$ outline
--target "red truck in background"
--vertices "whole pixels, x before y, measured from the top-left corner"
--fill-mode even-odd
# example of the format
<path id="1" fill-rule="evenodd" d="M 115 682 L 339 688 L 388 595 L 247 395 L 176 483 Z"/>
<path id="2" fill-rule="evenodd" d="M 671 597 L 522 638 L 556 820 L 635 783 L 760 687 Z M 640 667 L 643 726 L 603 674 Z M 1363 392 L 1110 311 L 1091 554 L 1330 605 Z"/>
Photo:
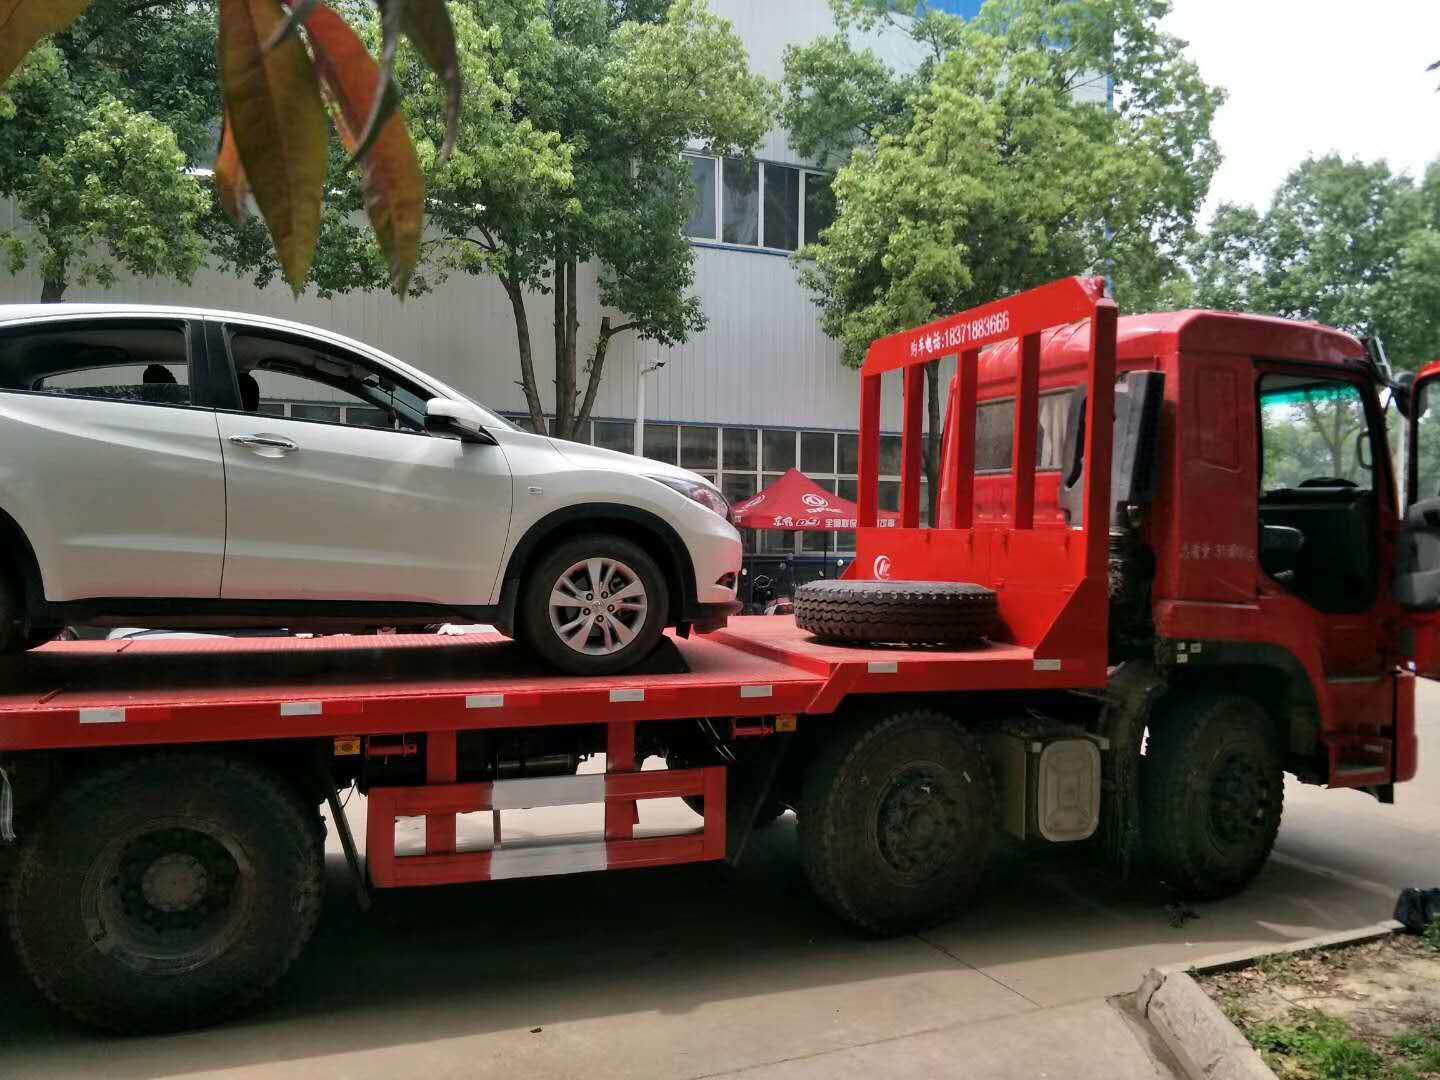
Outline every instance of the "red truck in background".
<path id="1" fill-rule="evenodd" d="M 1217 898 L 1244 887 L 1265 863 L 1279 826 L 1285 769 L 1310 782 L 1366 789 L 1385 801 L 1415 772 L 1414 674 L 1440 674 L 1431 621 L 1440 605 L 1440 499 L 1415 499 L 1402 519 L 1385 431 L 1384 394 L 1413 413 L 1407 492 L 1440 491 L 1440 444 L 1422 410 L 1435 369 L 1413 386 L 1392 378 L 1379 354 L 1338 331 L 1248 316 L 1197 313 L 1119 318 L 1098 280 L 1070 279 L 876 342 L 862 374 L 858 577 L 869 590 L 831 605 L 871 643 L 826 641 L 784 616 L 734 619 L 724 631 L 671 643 L 649 672 L 587 680 L 534 670 L 502 639 L 420 637 L 56 643 L 13 660 L 0 682 L 0 838 L 7 920 L 18 958 L 45 996 L 88 1023 L 125 1032 L 180 1027 L 229 1017 L 274 985 L 304 948 L 320 912 L 325 809 L 361 891 L 740 858 L 750 832 L 787 806 L 797 812 L 799 857 L 818 896 L 863 932 L 901 932 L 947 916 L 975 889 L 998 831 L 1035 843 L 1085 842 L 1124 870 L 1146 866 L 1186 894 Z M 924 364 L 958 355 L 945 428 L 936 521 L 921 527 Z M 984 598 L 984 639 L 967 645 L 895 645 L 885 633 L 962 586 L 967 601 Z M 905 389 L 900 527 L 876 528 L 882 381 L 894 371 Z M 504 815 L 519 808 L 602 805 L 600 832 L 541 844 L 508 841 Z M 696 828 L 656 833 L 639 810 L 649 800 L 676 796 L 700 813 Z M 351 783 L 367 797 L 363 862 L 337 797 Z M 398 820 L 424 818 L 423 842 L 406 845 Z M 602 753 L 604 773 L 578 774 L 580 761 Z M 485 822 L 479 844 L 461 823 Z"/>

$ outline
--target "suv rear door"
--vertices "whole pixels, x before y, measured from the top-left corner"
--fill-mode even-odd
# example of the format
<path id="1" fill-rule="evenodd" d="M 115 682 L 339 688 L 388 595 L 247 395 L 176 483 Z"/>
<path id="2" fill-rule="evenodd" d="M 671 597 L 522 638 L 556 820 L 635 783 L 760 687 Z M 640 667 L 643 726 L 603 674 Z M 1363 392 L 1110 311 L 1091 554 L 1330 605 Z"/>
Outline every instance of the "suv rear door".
<path id="1" fill-rule="evenodd" d="M 14 518 L 35 550 L 49 601 L 120 597 L 215 598 L 219 596 L 225 525 L 223 465 L 198 324 L 181 316 L 139 315 L 63 317 L 0 327 L 0 507 Z"/>

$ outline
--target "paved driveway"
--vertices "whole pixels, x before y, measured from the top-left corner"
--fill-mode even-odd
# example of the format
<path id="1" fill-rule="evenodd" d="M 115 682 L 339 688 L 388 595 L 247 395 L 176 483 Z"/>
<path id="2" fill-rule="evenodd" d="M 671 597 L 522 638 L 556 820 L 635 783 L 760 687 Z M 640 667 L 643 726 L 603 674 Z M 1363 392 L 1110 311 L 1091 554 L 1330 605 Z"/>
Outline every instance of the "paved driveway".
<path id="1" fill-rule="evenodd" d="M 964 918 L 923 936 L 889 941 L 861 940 L 827 915 L 810 897 L 796 864 L 793 817 L 757 836 L 746 864 L 736 871 L 706 866 L 382 894 L 368 916 L 358 912 L 334 853 L 328 907 L 312 947 L 279 998 L 257 1014 L 214 1030 L 161 1038 L 110 1041 L 73 1026 L 37 1000 L 5 950 L 0 957 L 0 1077 L 173 1076 L 232 1071 L 249 1076 L 359 1077 L 694 1078 L 754 1069 L 755 1076 L 934 1075 L 967 1044 L 991 1062 L 1014 1055 L 1017 1074 L 1075 1074 L 1075 1060 L 1092 1061 L 1091 1076 L 1129 1076 L 1119 1054 L 1132 1033 L 1096 999 L 1131 989 L 1148 966 L 1365 924 L 1388 916 L 1400 884 L 1440 882 L 1440 743 L 1440 688 L 1421 686 L 1422 773 L 1390 808 L 1360 794 L 1291 787 L 1278 854 L 1249 893 L 1220 904 L 1196 905 L 1197 918 L 1173 927 L 1162 895 L 1116 881 L 1065 856 L 1007 861 L 991 875 L 978 902 Z M 678 821 L 687 812 L 677 804 L 658 812 Z"/>

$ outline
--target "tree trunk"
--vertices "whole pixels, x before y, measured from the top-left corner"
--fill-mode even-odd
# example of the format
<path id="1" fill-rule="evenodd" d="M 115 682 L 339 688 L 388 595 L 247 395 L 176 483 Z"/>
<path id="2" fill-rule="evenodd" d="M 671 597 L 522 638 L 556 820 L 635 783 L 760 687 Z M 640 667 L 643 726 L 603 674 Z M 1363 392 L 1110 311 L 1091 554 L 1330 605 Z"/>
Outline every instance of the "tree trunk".
<path id="1" fill-rule="evenodd" d="M 577 375 L 578 299 L 576 293 L 577 265 L 575 261 L 561 258 L 557 256 L 553 264 L 554 286 L 555 381 L 555 416 L 553 432 L 557 437 L 572 438 L 580 423 L 576 414 L 577 394 Z"/>
<path id="2" fill-rule="evenodd" d="M 566 307 L 566 280 L 562 262 L 558 256 L 553 263 L 553 315 L 555 414 L 552 423 L 552 434 L 561 438 L 569 438 L 569 411 L 566 406 L 568 399 L 566 382 L 565 349 L 565 332 L 564 315 Z"/>
<path id="3" fill-rule="evenodd" d="M 67 288 L 65 269 L 63 263 L 58 267 L 48 268 L 43 279 L 41 303 L 60 303 Z"/>
<path id="4" fill-rule="evenodd" d="M 938 504 L 941 445 L 941 420 L 939 374 L 940 362 L 936 360 L 925 366 L 929 433 L 925 442 L 924 469 L 928 487 L 927 499 L 928 507 L 928 522 L 932 528 L 937 524 L 936 508 Z"/>
<path id="5" fill-rule="evenodd" d="M 609 315 L 601 319 L 600 331 L 596 341 L 595 347 L 587 366 L 587 376 L 584 396 L 575 418 L 576 427 L 581 427 L 589 420 L 602 378 L 610 340 L 614 337 L 635 327 L 633 322 L 612 326 Z"/>
<path id="6" fill-rule="evenodd" d="M 522 285 L 511 277 L 503 277 L 501 281 L 510 300 L 516 326 L 522 378 L 521 385 L 526 398 L 534 431 L 544 435 L 547 431 L 542 400 L 539 395 L 535 377 L 531 339 Z"/>

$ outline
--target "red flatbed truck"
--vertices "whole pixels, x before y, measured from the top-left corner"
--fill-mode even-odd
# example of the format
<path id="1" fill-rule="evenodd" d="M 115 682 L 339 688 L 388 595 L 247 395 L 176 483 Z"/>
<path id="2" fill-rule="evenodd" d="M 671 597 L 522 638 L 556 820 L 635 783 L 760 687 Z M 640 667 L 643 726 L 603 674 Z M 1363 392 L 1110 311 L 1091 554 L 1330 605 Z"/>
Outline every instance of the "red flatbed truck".
<path id="1" fill-rule="evenodd" d="M 1282 768 L 1312 782 L 1364 788 L 1385 799 L 1416 771 L 1412 655 L 1431 656 L 1429 620 L 1392 600 L 1392 578 L 1413 609 L 1440 607 L 1439 564 L 1423 499 L 1402 529 L 1378 398 L 1390 375 L 1353 337 L 1317 327 L 1197 312 L 1118 321 L 1100 282 L 1074 278 L 875 343 L 863 373 L 857 578 L 870 579 L 887 614 L 930 596 L 916 581 L 974 583 L 993 593 L 999 614 L 985 642 L 968 648 L 827 644 L 784 617 L 741 618 L 705 637 L 669 639 L 644 673 L 583 680 L 535 670 L 520 648 L 497 637 L 156 640 L 52 644 L 11 661 L 0 684 L 0 831 L 9 928 L 18 957 L 44 995 L 85 1022 L 118 1031 L 156 1030 L 216 1021 L 251 1003 L 288 970 L 319 917 L 325 806 L 363 890 L 739 858 L 752 827 L 780 804 L 796 809 L 805 873 L 824 902 L 865 932 L 892 932 L 939 919 L 968 897 L 998 830 L 1032 841 L 1096 841 L 1097 852 L 1125 868 L 1144 863 L 1187 892 L 1215 897 L 1244 887 L 1266 859 L 1279 824 Z M 1369 482 L 1262 491 L 1264 410 L 1304 407 L 1307 393 L 1325 408 L 1358 402 Z M 920 527 L 923 364 L 959 355 L 946 426 L 936 527 Z M 881 380 L 895 370 L 905 385 L 901 525 L 876 528 Z M 512 844 L 504 838 L 507 809 L 603 803 L 604 834 L 583 842 Z M 701 812 L 703 826 L 675 835 L 636 835 L 639 802 L 679 796 Z M 368 797 L 363 864 L 336 795 L 353 781 Z M 494 841 L 477 851 L 457 842 L 457 814 L 488 814 Z M 1370 586 L 1334 588 L 1321 571 L 1342 556 Z M 423 851 L 396 846 L 397 818 L 424 818 Z M 604 753 L 604 774 L 576 774 L 582 758 Z M 653 754 L 670 768 L 640 771 Z"/>

